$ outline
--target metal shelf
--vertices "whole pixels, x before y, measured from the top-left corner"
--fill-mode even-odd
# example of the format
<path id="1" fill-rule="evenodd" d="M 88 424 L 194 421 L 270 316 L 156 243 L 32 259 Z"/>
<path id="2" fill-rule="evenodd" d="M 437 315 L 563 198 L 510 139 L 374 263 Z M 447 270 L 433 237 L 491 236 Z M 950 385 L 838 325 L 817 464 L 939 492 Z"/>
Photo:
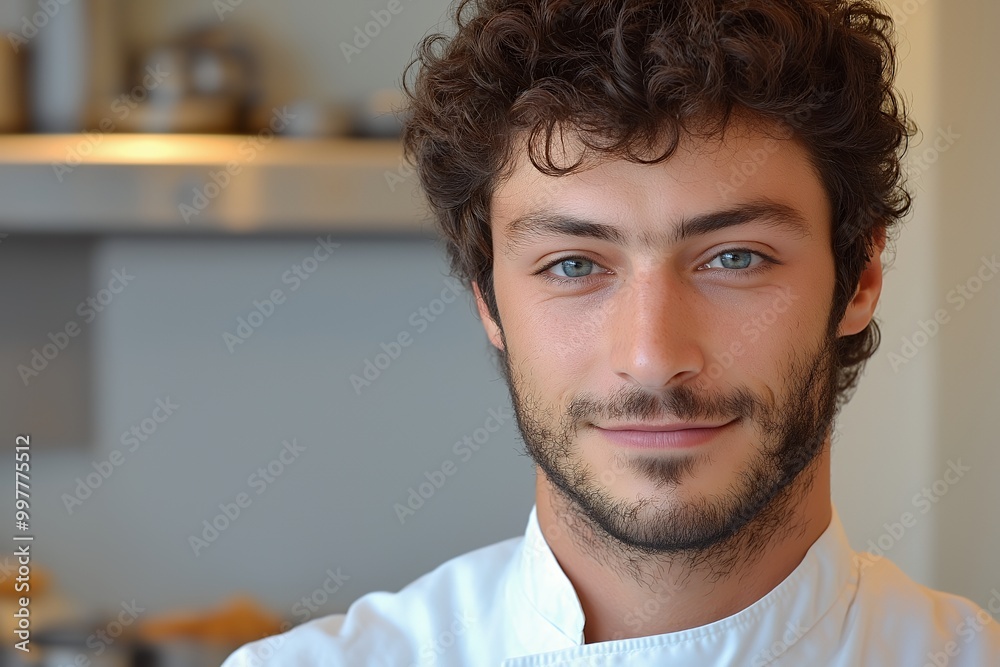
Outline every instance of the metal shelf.
<path id="1" fill-rule="evenodd" d="M 434 233 L 415 175 L 402 160 L 402 146 L 397 140 L 340 139 L 306 139 L 252 135 L 198 135 L 102 134 L 98 132 L 68 135 L 0 135 L 0 232 L 79 233 L 166 232 L 197 233 L 316 232 L 320 231 Z"/>

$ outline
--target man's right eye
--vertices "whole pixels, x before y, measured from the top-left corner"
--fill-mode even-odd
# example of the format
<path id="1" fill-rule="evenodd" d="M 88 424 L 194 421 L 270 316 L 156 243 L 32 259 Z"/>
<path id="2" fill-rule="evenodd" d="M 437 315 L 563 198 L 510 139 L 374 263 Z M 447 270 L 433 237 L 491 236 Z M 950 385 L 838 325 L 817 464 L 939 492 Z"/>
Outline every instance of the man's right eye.
<path id="1" fill-rule="evenodd" d="M 550 262 L 536 273 L 545 279 L 556 284 L 579 283 L 594 275 L 594 268 L 603 268 L 595 262 L 585 257 L 577 256 L 567 256 Z M 549 270 L 557 267 L 563 274 L 554 274 Z"/>

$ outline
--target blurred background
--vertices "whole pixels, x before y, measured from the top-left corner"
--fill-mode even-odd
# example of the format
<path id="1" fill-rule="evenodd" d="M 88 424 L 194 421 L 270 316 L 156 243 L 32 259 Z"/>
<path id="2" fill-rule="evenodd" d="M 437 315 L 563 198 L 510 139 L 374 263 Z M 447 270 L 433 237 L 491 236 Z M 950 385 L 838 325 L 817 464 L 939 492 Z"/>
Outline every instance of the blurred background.
<path id="1" fill-rule="evenodd" d="M 0 458 L 4 531 L 14 536 L 14 436 L 31 434 L 30 499 L 32 654 L 13 650 L 18 564 L 11 547 L 0 553 L 4 665 L 217 665 L 237 645 L 346 607 L 371 590 L 396 590 L 454 555 L 522 533 L 533 501 L 533 469 L 521 450 L 505 384 L 495 370 L 470 294 L 448 279 L 448 266 L 398 142 L 401 75 L 420 37 L 431 31 L 449 32 L 447 0 L 371 0 L 329 3 L 312 0 L 9 0 L 0 6 L 0 293 L 0 418 L 6 454 Z M 917 203 L 896 247 L 887 252 L 885 287 L 878 311 L 884 341 L 840 420 L 834 444 L 834 499 L 855 549 L 886 555 L 917 581 L 985 603 L 1000 594 L 1000 387 L 1000 279 L 995 280 L 1000 228 L 992 199 L 1000 145 L 996 39 L 1000 5 L 983 1 L 901 0 L 888 4 L 900 27 L 900 83 L 921 131 L 906 162 Z"/>

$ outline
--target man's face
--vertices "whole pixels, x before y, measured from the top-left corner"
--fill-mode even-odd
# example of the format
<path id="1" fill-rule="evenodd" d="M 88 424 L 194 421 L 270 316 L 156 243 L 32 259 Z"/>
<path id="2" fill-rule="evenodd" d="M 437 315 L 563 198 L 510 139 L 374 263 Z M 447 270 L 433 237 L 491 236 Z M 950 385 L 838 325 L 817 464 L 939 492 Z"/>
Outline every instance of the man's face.
<path id="1" fill-rule="evenodd" d="M 737 125 L 722 141 L 685 139 L 670 160 L 653 166 L 610 160 L 569 176 L 549 177 L 537 172 L 522 153 L 513 173 L 495 192 L 492 209 L 495 291 L 501 323 L 483 319 L 494 343 L 502 350 L 519 427 L 527 449 L 550 482 L 596 524 L 625 544 L 660 552 L 698 551 L 724 540 L 750 521 L 795 501 L 787 493 L 800 471 L 822 451 L 835 410 L 836 374 L 831 350 L 837 327 L 829 327 L 834 281 L 829 201 L 803 147 L 794 141 L 772 139 Z M 629 429 L 674 426 L 680 421 L 720 427 L 664 433 Z"/>

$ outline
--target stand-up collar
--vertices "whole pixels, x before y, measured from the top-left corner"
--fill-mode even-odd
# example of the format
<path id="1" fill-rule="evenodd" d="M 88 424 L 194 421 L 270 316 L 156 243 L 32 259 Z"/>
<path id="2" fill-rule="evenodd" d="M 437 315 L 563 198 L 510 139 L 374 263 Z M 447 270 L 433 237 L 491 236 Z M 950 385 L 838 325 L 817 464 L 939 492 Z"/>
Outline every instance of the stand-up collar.
<path id="1" fill-rule="evenodd" d="M 800 564 L 776 587 L 750 606 L 726 618 L 693 629 L 658 635 L 584 645 L 584 613 L 576 592 L 541 533 L 536 506 L 531 510 L 522 547 L 509 572 L 508 599 L 515 611 L 511 621 L 527 652 L 545 654 L 512 659 L 503 664 L 512 666 L 571 664 L 575 659 L 606 659 L 591 664 L 618 664 L 614 657 L 669 659 L 683 665 L 728 664 L 739 656 L 739 664 L 769 664 L 785 648 L 797 642 L 835 607 L 842 607 L 844 614 L 857 589 L 858 573 L 856 560 L 835 507 L 829 526 L 809 549 Z"/>

